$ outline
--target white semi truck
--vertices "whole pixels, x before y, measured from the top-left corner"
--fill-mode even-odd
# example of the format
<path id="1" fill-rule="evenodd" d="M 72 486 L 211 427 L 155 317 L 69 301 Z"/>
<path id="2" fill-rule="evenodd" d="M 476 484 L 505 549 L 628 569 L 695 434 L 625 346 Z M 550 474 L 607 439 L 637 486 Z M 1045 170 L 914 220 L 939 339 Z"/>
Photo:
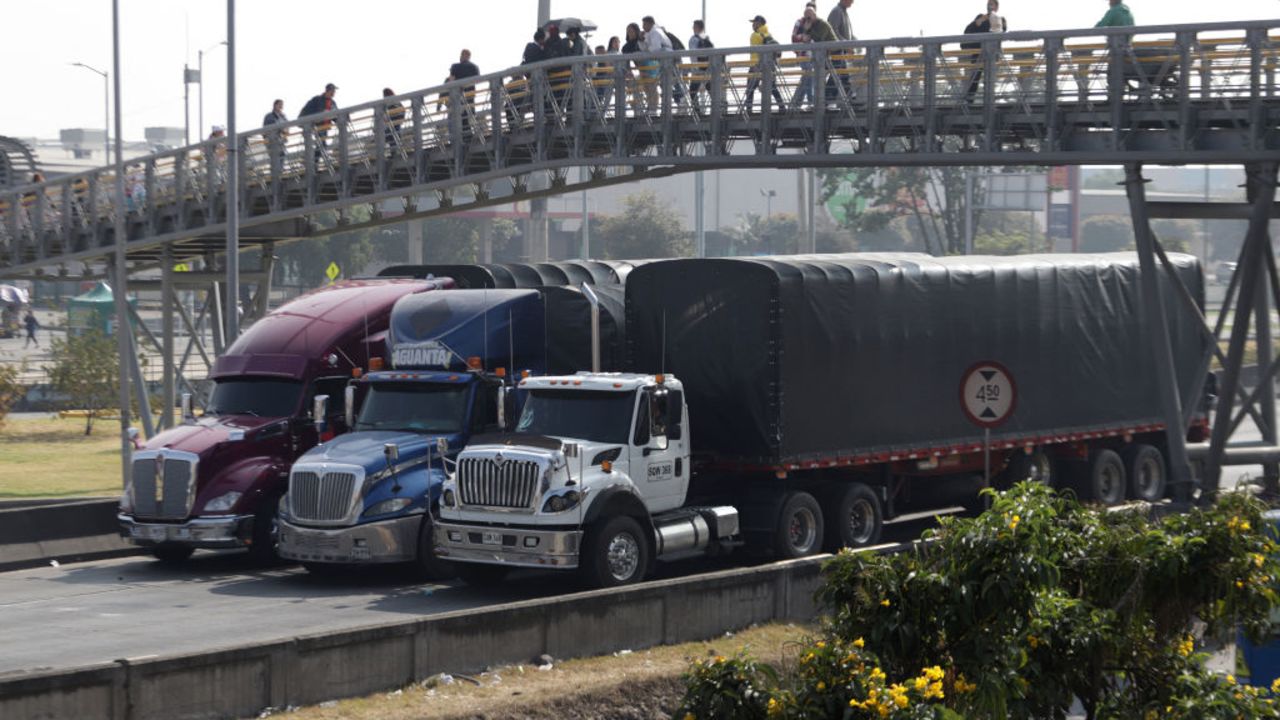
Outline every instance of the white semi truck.
<path id="1" fill-rule="evenodd" d="M 1004 483 L 1031 477 L 1050 484 L 1075 483 L 1083 493 L 1107 504 L 1130 496 L 1154 501 L 1165 495 L 1165 429 L 1140 308 L 1136 255 L 997 258 L 861 255 L 669 261 L 633 270 L 626 291 L 628 366 L 649 373 L 599 373 L 527 378 L 519 386 L 527 395 L 515 433 L 472 438 L 444 483 L 434 537 L 437 555 L 456 562 L 463 579 L 476 584 L 498 582 L 513 566 L 580 571 L 589 585 L 608 586 L 640 581 L 656 561 L 727 551 L 738 545 L 782 557 L 800 557 L 831 548 L 872 544 L 903 504 L 950 504 L 959 486 L 972 494 L 987 465 Z M 1166 303 L 1184 407 L 1194 408 L 1189 440 L 1204 437 L 1204 384 L 1199 364 L 1204 342 L 1190 314 L 1171 294 Z M 998 367 L 1011 397 L 995 405 L 1000 421 L 985 434 L 965 395 L 974 368 Z M 1202 305 L 1203 279 L 1194 257 L 1170 257 Z M 986 400 L 995 383 L 976 388 Z"/>

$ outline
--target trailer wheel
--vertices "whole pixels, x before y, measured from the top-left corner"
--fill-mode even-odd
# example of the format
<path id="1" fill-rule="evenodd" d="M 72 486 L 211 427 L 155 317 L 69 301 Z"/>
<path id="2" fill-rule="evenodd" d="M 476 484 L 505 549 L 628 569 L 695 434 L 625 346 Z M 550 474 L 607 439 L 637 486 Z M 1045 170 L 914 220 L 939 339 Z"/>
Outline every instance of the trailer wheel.
<path id="1" fill-rule="evenodd" d="M 182 545 L 165 543 L 157 546 L 152 549 L 152 553 L 156 559 L 166 564 L 178 564 L 187 560 L 194 552 L 194 548 Z"/>
<path id="2" fill-rule="evenodd" d="M 494 587 L 500 584 L 506 578 L 509 569 L 505 566 L 468 563 L 456 563 L 455 568 L 456 576 L 468 585 L 484 588 Z"/>
<path id="3" fill-rule="evenodd" d="M 1038 448 L 1030 454 L 1019 452 L 1011 459 L 1007 468 L 1001 475 L 1001 480 L 998 489 L 1007 489 L 1020 482 L 1029 481 L 1053 487 L 1058 481 L 1054 460 L 1044 449 Z"/>
<path id="4" fill-rule="evenodd" d="M 1162 454 L 1156 447 L 1146 444 L 1135 444 L 1126 448 L 1122 455 L 1130 486 L 1131 498 L 1148 502 L 1158 502 L 1164 498 L 1166 490 L 1167 480 L 1165 460 Z"/>
<path id="5" fill-rule="evenodd" d="M 830 514 L 824 518 L 826 529 L 826 548 L 833 551 L 846 547 L 863 547 L 873 545 L 879 541 L 883 527 L 883 511 L 878 497 L 870 487 L 863 483 L 853 483 L 839 488 Z"/>
<path id="6" fill-rule="evenodd" d="M 824 526 L 821 508 L 813 496 L 807 492 L 797 491 L 788 494 L 785 498 L 774 534 L 774 554 L 785 559 L 801 558 L 819 552 L 824 538 Z"/>
<path id="7" fill-rule="evenodd" d="M 424 518 L 420 528 L 414 566 L 418 574 L 422 579 L 432 581 L 447 580 L 453 578 L 457 573 L 456 566 L 452 563 L 437 557 L 434 552 L 433 531 L 429 513 Z"/>
<path id="8" fill-rule="evenodd" d="M 581 557 L 581 571 L 585 580 L 590 586 L 600 588 L 613 587 L 642 581 L 648 569 L 650 552 L 645 533 L 639 522 L 630 516 L 618 515 L 603 521 L 588 531 Z"/>
<path id="9" fill-rule="evenodd" d="M 1088 479 L 1091 498 L 1109 506 L 1123 502 L 1126 494 L 1126 484 L 1125 465 L 1119 454 L 1109 449 L 1096 450 L 1090 462 Z"/>

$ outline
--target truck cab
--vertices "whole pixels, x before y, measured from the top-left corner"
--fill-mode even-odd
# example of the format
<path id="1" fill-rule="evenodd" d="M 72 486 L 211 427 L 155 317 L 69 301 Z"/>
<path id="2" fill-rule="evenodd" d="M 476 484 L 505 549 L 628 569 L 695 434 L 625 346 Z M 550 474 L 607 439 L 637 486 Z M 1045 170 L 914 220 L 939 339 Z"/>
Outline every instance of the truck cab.
<path id="1" fill-rule="evenodd" d="M 472 583 L 496 582 L 512 566 L 581 571 L 590 584 L 604 587 L 641 580 L 654 559 L 676 559 L 731 544 L 737 533 L 737 512 L 727 507 L 693 507 L 686 505 L 691 476 L 688 416 L 682 383 L 672 376 L 610 373 L 580 373 L 567 376 L 527 378 L 519 383 L 526 396 L 514 433 L 474 439 L 459 455 L 456 470 L 444 485 L 435 533 L 436 555 L 457 562 L 459 574 Z"/>
<path id="2" fill-rule="evenodd" d="M 280 508 L 279 555 L 299 561 L 313 571 L 340 565 L 415 562 L 426 576 L 440 579 L 453 573 L 450 565 L 438 561 L 432 551 L 430 510 L 438 500 L 448 466 L 473 436 L 501 432 L 516 410 L 512 375 L 518 370 L 541 371 L 545 352 L 542 298 L 537 292 L 525 290 L 456 290 L 427 297 L 406 298 L 393 309 L 388 344 L 392 369 L 372 372 L 351 382 L 343 393 L 352 431 L 316 447 L 295 461 L 289 476 L 289 490 Z"/>
<path id="3" fill-rule="evenodd" d="M 292 300 L 251 326 L 216 360 L 211 376 L 213 387 L 201 418 L 194 417 L 190 395 L 183 395 L 183 424 L 152 437 L 133 455 L 131 476 L 125 487 L 118 516 L 122 536 L 168 562 L 184 561 L 196 548 L 247 548 L 264 560 L 274 556 L 276 506 L 287 485 L 288 469 L 295 459 L 322 439 L 347 430 L 340 401 L 325 405 L 326 417 L 313 417 L 316 396 L 340 399 L 354 368 L 381 349 L 392 306 L 402 297 L 450 286 L 452 281 L 366 280 L 339 283 Z"/>

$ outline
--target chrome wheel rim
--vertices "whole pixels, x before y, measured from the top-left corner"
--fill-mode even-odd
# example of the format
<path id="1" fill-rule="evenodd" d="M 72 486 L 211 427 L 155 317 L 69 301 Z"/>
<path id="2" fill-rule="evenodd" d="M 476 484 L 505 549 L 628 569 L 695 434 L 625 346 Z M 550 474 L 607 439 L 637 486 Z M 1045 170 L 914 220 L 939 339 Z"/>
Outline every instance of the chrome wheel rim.
<path id="1" fill-rule="evenodd" d="M 1099 478 L 1098 488 L 1101 499 L 1109 502 L 1115 499 L 1116 491 L 1120 481 L 1120 472 L 1113 466 L 1109 464 L 1102 469 Z"/>
<path id="2" fill-rule="evenodd" d="M 607 548 L 607 561 L 611 577 L 617 581 L 625 581 L 634 576 L 638 568 L 640 552 L 638 540 L 628 533 L 620 533 L 612 538 Z"/>
<path id="3" fill-rule="evenodd" d="M 1156 499 L 1155 496 L 1163 482 L 1162 472 L 1158 462 L 1154 459 L 1147 457 L 1136 469 L 1135 483 L 1137 492 L 1140 498 L 1147 500 Z"/>
<path id="4" fill-rule="evenodd" d="M 848 517 L 849 529 L 849 537 L 852 545 L 856 546 L 863 545 L 869 542 L 872 536 L 875 522 L 875 512 L 870 502 L 864 499 L 858 499 L 851 505 Z"/>
<path id="5" fill-rule="evenodd" d="M 816 519 L 810 508 L 798 508 L 793 514 L 788 525 L 788 540 L 793 550 L 799 553 L 806 552 L 813 548 L 816 538 Z"/>
<path id="6" fill-rule="evenodd" d="M 1051 461 L 1044 453 L 1037 453 L 1032 456 L 1027 479 L 1034 482 L 1047 485 L 1051 482 Z"/>

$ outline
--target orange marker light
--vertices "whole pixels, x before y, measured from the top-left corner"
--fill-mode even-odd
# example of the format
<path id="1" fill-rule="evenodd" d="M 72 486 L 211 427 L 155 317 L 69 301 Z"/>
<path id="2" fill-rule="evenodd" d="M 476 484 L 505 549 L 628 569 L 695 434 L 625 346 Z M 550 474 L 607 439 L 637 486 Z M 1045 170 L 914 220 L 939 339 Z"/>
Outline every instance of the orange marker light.
<path id="1" fill-rule="evenodd" d="M 602 471 L 606 473 L 611 473 L 613 464 L 612 461 L 606 460 L 602 462 L 601 467 Z"/>
<path id="2" fill-rule="evenodd" d="M 380 357 L 374 357 L 369 359 L 369 367 L 370 371 L 379 371 L 384 369 L 384 359 Z"/>
<path id="3" fill-rule="evenodd" d="M 472 356 L 467 359 L 467 367 L 471 370 L 482 370 L 483 368 L 482 359 L 478 356 Z"/>
<path id="4" fill-rule="evenodd" d="M 362 369 L 358 367 L 354 367 L 352 370 L 352 377 L 358 379 L 362 377 L 363 373 Z"/>
<path id="5" fill-rule="evenodd" d="M 656 383 L 660 385 L 665 383 L 665 374 L 659 374 L 655 376 Z"/>
<path id="6" fill-rule="evenodd" d="M 526 369 L 521 371 L 521 378 L 524 379 L 530 377 L 530 371 Z"/>
<path id="7" fill-rule="evenodd" d="M 494 374 L 497 377 L 501 378 L 505 378 L 507 374 L 506 367 L 499 367 L 495 369 Z"/>

